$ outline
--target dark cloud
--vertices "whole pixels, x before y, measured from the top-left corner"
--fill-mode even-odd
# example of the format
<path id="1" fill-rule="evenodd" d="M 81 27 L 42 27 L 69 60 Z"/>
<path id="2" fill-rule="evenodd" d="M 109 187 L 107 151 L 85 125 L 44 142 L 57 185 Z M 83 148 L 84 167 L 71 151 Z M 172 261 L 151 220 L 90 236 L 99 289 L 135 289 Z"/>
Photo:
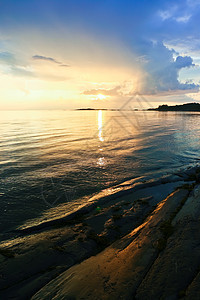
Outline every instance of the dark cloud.
<path id="1" fill-rule="evenodd" d="M 84 95 L 95 95 L 102 94 L 106 96 L 122 96 L 122 92 L 120 91 L 122 87 L 120 86 L 118 86 L 112 89 L 94 89 L 88 90 L 83 92 Z"/>
<path id="2" fill-rule="evenodd" d="M 124 86 L 117 86 L 111 89 L 102 89 L 100 88 L 87 90 L 82 93 L 85 95 L 95 95 L 102 94 L 106 96 L 128 96 L 139 93 L 148 95 L 163 94 L 167 95 L 174 94 L 181 94 L 189 92 L 198 92 L 200 85 L 193 83 L 191 79 L 184 82 L 179 81 L 179 75 L 180 71 L 184 68 L 191 68 L 195 66 L 191 57 L 178 55 L 178 53 L 172 49 L 167 48 L 162 42 L 152 41 L 140 41 L 137 51 L 138 57 L 142 56 L 142 60 L 138 61 L 143 69 L 143 77 L 140 82 L 138 82 L 137 86 L 133 86 L 132 92 L 126 93 L 122 90 Z"/>
<path id="3" fill-rule="evenodd" d="M 51 62 L 56 64 L 62 67 L 68 67 L 70 66 L 66 64 L 62 64 L 64 63 L 58 61 L 55 59 L 51 57 L 48 57 L 39 55 L 36 55 L 32 56 L 32 59 L 37 60 L 39 60 Z"/>
<path id="4" fill-rule="evenodd" d="M 60 64 L 60 67 L 70 67 L 70 65 L 64 64 Z"/>
<path id="5" fill-rule="evenodd" d="M 163 92 L 170 92 L 172 91 L 176 93 L 178 91 L 190 91 L 197 92 L 199 89 L 199 85 L 191 82 L 187 82 L 183 83 L 179 81 L 179 72 L 184 68 L 190 68 L 195 66 L 191 57 L 189 56 L 178 56 L 174 59 L 175 52 L 173 49 L 169 49 L 161 42 L 157 42 L 149 42 L 140 48 L 140 55 L 142 51 L 146 59 L 143 65 L 146 75 L 145 75 L 141 84 L 139 92 L 145 94 L 155 94 Z"/>
<path id="6" fill-rule="evenodd" d="M 47 57 L 39 55 L 35 55 L 31 57 L 35 60 L 43 60 L 53 62 L 57 64 L 60 64 L 60 62 L 59 62 L 53 58 L 49 57 Z"/>
<path id="7" fill-rule="evenodd" d="M 192 67 L 196 65 L 192 63 L 194 62 L 193 61 L 191 57 L 189 56 L 178 56 L 175 61 L 174 64 L 174 66 L 178 69 L 184 68 L 187 67 Z"/>

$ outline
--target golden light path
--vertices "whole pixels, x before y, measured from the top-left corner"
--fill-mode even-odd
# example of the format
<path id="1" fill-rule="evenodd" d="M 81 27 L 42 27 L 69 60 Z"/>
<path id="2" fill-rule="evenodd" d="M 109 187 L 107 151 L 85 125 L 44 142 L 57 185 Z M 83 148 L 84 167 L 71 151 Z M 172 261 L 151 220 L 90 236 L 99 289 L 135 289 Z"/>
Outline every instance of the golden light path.
<path id="1" fill-rule="evenodd" d="M 98 113 L 98 132 L 99 130 L 98 136 L 100 141 L 103 142 L 104 140 L 104 139 L 102 135 L 102 128 L 103 124 L 102 117 L 102 110 L 99 110 Z"/>
<path id="2" fill-rule="evenodd" d="M 102 142 L 104 141 L 104 139 L 102 135 L 103 124 L 102 111 L 103 110 L 99 110 L 98 113 L 98 131 L 99 131 L 98 133 L 99 141 Z M 102 155 L 102 157 L 98 158 L 97 163 L 100 167 L 103 167 L 105 164 L 105 159 Z M 98 150 L 102 151 L 103 150 L 102 147 Z"/>

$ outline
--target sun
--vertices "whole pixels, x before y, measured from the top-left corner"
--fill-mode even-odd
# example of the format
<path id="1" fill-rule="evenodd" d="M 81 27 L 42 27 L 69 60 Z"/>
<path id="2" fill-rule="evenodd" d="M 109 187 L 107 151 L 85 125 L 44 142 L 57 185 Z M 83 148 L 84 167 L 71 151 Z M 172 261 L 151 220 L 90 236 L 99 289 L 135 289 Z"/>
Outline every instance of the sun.
<path id="1" fill-rule="evenodd" d="M 106 96 L 102 94 L 98 94 L 97 97 L 98 100 L 102 100 L 106 99 Z"/>

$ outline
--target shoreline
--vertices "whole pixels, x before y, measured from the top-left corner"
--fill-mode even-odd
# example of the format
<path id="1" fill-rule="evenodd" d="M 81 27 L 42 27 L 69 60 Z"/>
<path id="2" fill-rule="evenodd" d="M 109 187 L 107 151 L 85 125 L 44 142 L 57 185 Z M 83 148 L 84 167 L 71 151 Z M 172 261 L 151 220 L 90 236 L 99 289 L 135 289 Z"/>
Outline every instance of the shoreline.
<path id="1" fill-rule="evenodd" d="M 193 166 L 188 166 L 185 173 L 185 169 L 182 169 L 177 172 L 170 174 L 172 175 L 166 174 L 161 177 L 149 178 L 145 176 L 136 177 L 132 179 L 129 179 L 111 187 L 102 190 L 92 195 L 83 197 L 83 204 L 79 205 L 78 204 L 78 208 L 72 209 L 68 214 L 61 214 L 65 208 L 65 206 L 63 203 L 61 207 L 61 212 L 59 209 L 57 213 L 62 215 L 57 218 L 53 217 L 48 218 L 45 214 L 40 217 L 28 220 L 28 221 L 14 229 L 4 232 L 6 237 L 6 234 L 15 235 L 22 235 L 36 232 L 42 230 L 46 230 L 52 226 L 61 225 L 67 223 L 76 218 L 80 215 L 87 214 L 93 210 L 98 206 L 104 205 L 112 200 L 115 200 L 132 193 L 137 191 L 167 183 L 180 182 L 178 181 L 188 180 L 187 175 L 188 170 L 193 173 Z M 5 240 L 7 238 L 3 237 L 0 242 Z"/>
<path id="2" fill-rule="evenodd" d="M 200 167 L 196 166 L 176 174 L 170 175 L 155 181 L 143 183 L 131 182 L 116 186 L 116 194 L 112 192 L 100 198 L 68 217 L 44 223 L 33 228 L 25 228 L 17 231 L 16 238 L 1 242 L 0 251 L 1 272 L 0 285 L 0 297 L 4 298 L 15 297 L 19 299 L 25 299 L 33 297 L 33 299 L 48 299 L 57 294 L 55 300 L 64 295 L 79 299 L 99 299 L 96 290 L 103 299 L 115 299 L 120 295 L 121 299 L 129 299 L 128 293 L 133 293 L 134 277 L 129 268 L 135 262 L 134 253 L 141 252 L 148 257 L 147 253 L 154 253 L 147 265 L 145 271 L 139 275 L 140 280 L 135 285 L 134 294 L 142 295 L 144 288 L 139 289 L 153 265 L 152 258 L 156 255 L 156 260 L 163 255 L 168 244 L 168 239 L 172 238 L 176 231 L 169 235 L 159 230 L 163 222 L 168 222 L 168 227 L 164 229 L 170 231 L 172 227 L 179 230 L 183 229 L 176 219 L 179 213 L 185 206 L 192 194 L 199 193 L 198 185 L 200 177 Z M 114 262 L 114 255 L 121 255 L 123 251 L 127 252 L 127 260 L 132 257 L 130 262 L 123 261 L 124 268 L 116 279 L 116 270 L 117 266 Z M 109 265 L 109 260 L 113 261 L 111 270 L 108 275 L 110 279 L 105 280 L 104 275 L 100 276 L 94 266 L 98 265 L 101 270 Z M 85 283 L 85 287 L 80 288 L 80 279 L 90 275 L 89 269 L 93 275 L 93 283 L 89 285 Z M 144 262 L 144 256 L 137 264 L 139 268 L 143 268 Z M 146 237 L 153 241 L 146 246 Z M 143 294 L 142 298 L 138 295 L 138 299 L 149 299 Z M 195 203 L 196 212 L 199 208 L 199 203 Z M 167 270 L 160 278 L 160 283 L 163 276 L 167 276 Z M 136 240 L 140 245 L 135 249 Z M 159 293 L 154 286 L 154 294 Z M 188 203 L 187 210 L 193 206 Z M 76 274 L 69 280 L 71 274 Z M 198 218 L 195 214 L 195 223 Z M 172 245 L 176 242 L 171 241 Z M 127 278 L 125 273 L 129 274 Z M 105 259 L 108 255 L 109 259 Z M 124 295 L 122 290 L 124 287 Z"/>

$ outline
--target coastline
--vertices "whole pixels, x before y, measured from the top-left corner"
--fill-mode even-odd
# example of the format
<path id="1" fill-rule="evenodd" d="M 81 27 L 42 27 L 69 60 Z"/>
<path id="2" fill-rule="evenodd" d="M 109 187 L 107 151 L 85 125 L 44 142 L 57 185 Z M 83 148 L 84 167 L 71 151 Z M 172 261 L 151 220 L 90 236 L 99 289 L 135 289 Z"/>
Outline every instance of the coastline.
<path id="1" fill-rule="evenodd" d="M 1 275 L 0 282 L 0 297 L 6 299 L 13 296 L 19 299 L 53 299 L 63 299 L 68 296 L 72 299 L 129 299 L 131 295 L 135 295 L 136 299 L 159 299 L 159 297 L 179 297 L 180 293 L 183 297 L 197 293 L 195 282 L 199 280 L 197 275 L 200 263 L 196 254 L 199 250 L 199 237 L 198 232 L 200 204 L 197 202 L 200 197 L 199 179 L 200 167 L 196 166 L 176 174 L 170 175 L 156 181 L 144 182 L 140 181 L 125 183 L 115 187 L 116 192 L 111 192 L 99 198 L 67 217 L 44 223 L 33 228 L 22 229 L 15 233 L 15 238 L 2 242 L 0 248 Z M 194 242 L 191 233 L 195 233 Z M 148 298 L 151 289 L 152 298 Z M 179 275 L 185 279 L 180 281 Z M 162 289 L 165 283 L 166 288 Z"/>
<path id="2" fill-rule="evenodd" d="M 160 105 L 159 107 L 155 108 L 151 108 L 147 109 L 150 111 L 154 111 L 169 112 L 200 112 L 200 104 L 195 102 L 193 103 L 185 103 L 185 104 L 169 106 L 164 104 L 165 105 Z"/>

